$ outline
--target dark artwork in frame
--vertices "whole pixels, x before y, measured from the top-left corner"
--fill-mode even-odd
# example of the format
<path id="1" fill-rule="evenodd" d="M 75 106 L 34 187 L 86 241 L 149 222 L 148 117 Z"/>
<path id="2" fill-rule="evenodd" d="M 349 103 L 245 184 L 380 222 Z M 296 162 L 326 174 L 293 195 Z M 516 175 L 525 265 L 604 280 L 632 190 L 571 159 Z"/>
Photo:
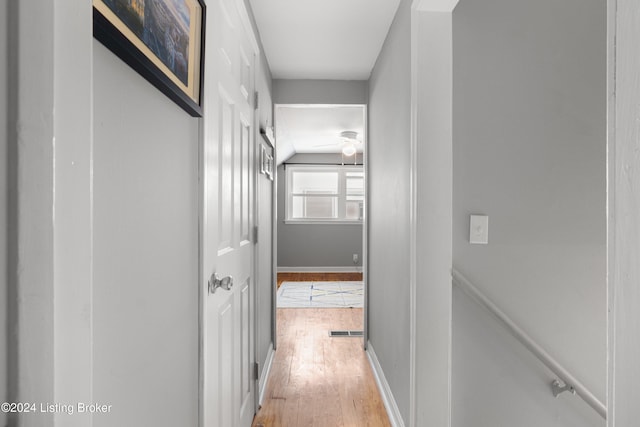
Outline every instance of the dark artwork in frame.
<path id="1" fill-rule="evenodd" d="M 204 41 L 206 8 L 203 0 L 93 0 L 93 36 L 193 117 L 202 117 L 202 104 L 204 60 Z"/>

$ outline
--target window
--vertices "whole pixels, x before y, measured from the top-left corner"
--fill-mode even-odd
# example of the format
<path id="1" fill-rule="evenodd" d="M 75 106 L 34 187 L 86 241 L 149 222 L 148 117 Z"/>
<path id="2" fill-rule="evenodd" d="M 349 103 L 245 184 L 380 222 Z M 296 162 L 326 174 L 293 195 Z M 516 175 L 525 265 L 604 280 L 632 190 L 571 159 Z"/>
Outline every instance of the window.
<path id="1" fill-rule="evenodd" d="M 334 166 L 286 165 L 287 204 L 286 209 L 287 213 L 286 222 L 362 222 L 364 195 L 364 177 L 362 166 Z"/>

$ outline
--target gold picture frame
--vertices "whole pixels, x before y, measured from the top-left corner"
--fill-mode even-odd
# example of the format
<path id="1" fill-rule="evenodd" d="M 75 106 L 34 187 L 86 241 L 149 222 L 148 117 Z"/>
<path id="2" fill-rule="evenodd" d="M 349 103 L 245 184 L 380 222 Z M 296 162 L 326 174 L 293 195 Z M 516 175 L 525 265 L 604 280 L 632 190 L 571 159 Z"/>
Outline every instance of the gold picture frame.
<path id="1" fill-rule="evenodd" d="M 205 7 L 203 0 L 93 0 L 94 37 L 192 116 L 202 117 L 202 105 L 204 57 Z"/>

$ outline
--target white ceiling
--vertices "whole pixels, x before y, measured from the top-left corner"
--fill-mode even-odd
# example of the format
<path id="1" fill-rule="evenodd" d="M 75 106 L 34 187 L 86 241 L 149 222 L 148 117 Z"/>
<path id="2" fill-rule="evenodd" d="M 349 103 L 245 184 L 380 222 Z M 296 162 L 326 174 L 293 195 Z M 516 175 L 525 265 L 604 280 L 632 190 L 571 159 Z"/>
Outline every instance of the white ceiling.
<path id="1" fill-rule="evenodd" d="M 320 79 L 367 80 L 374 65 L 398 6 L 400 0 L 250 0 L 266 55 L 274 78 L 281 79 Z"/>
<path id="2" fill-rule="evenodd" d="M 341 131 L 354 131 L 358 133 L 358 139 L 363 142 L 357 145 L 358 152 L 362 152 L 364 145 L 364 106 L 335 106 L 313 105 L 302 106 L 284 105 L 277 105 L 275 109 L 276 139 L 278 146 L 278 164 L 295 153 L 340 153 L 343 146 L 343 141 L 340 137 Z"/>

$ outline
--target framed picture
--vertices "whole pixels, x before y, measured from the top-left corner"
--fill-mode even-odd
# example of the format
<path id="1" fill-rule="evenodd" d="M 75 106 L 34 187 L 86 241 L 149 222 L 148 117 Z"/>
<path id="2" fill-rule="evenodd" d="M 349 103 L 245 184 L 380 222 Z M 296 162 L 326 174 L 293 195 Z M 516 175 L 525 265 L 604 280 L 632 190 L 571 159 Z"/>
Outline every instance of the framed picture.
<path id="1" fill-rule="evenodd" d="M 264 145 L 260 145 L 261 149 L 260 162 L 260 173 L 262 174 L 266 174 L 267 172 L 267 154 L 266 149 Z"/>
<path id="2" fill-rule="evenodd" d="M 193 117 L 202 117 L 202 98 L 204 58 L 205 5 L 203 0 L 93 0 L 93 36 Z"/>
<path id="3" fill-rule="evenodd" d="M 267 155 L 267 175 L 269 178 L 269 179 L 273 181 L 274 177 L 273 178 L 274 169 L 273 171 L 274 163 L 274 159 L 272 155 L 268 154 Z"/>
<path id="4" fill-rule="evenodd" d="M 268 152 L 265 146 L 261 144 L 260 169 L 260 173 L 264 174 L 271 180 L 273 180 L 273 157 Z"/>

